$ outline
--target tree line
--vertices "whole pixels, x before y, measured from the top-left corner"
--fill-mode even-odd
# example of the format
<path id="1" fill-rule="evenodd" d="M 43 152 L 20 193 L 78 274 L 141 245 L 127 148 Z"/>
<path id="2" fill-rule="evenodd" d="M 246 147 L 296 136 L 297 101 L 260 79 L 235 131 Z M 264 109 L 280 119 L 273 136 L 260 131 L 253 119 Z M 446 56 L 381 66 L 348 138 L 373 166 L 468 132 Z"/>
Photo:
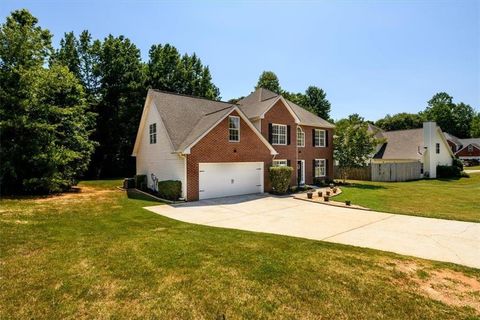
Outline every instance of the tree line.
<path id="1" fill-rule="evenodd" d="M 480 112 L 476 112 L 471 106 L 462 102 L 458 103 L 453 103 L 453 97 L 444 92 L 439 92 L 432 97 L 427 103 L 426 108 L 418 113 L 400 113 L 392 115 L 388 115 L 380 119 L 373 123 L 380 128 L 387 131 L 398 130 L 421 128 L 424 121 L 435 121 L 443 131 L 451 134 L 459 138 L 473 138 L 480 137 Z"/>

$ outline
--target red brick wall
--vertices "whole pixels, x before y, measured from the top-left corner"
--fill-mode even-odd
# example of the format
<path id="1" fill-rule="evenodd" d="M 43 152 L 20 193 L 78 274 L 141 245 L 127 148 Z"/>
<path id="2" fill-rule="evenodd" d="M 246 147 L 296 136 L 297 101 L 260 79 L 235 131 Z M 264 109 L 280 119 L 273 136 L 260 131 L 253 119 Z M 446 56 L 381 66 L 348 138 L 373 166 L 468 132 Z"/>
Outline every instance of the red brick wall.
<path id="1" fill-rule="evenodd" d="M 480 150 L 474 146 L 473 145 L 473 149 L 470 153 L 468 150 L 468 146 L 465 147 L 457 153 L 455 154 L 459 157 L 480 157 Z"/>
<path id="2" fill-rule="evenodd" d="M 229 142 L 228 117 L 214 128 L 191 149 L 191 153 L 187 157 L 187 200 L 190 201 L 198 200 L 199 196 L 199 163 L 230 162 L 264 162 L 264 185 L 265 191 L 270 191 L 270 185 L 268 175 L 268 169 L 271 163 L 273 157 L 267 147 L 241 118 L 240 125 L 240 142 Z M 238 115 L 235 110 L 231 115 Z"/>
<path id="3" fill-rule="evenodd" d="M 327 178 L 333 178 L 333 130 L 324 128 L 328 133 L 328 147 L 313 147 L 312 137 L 312 129 L 315 127 L 307 126 L 301 126 L 305 134 L 305 147 L 296 147 L 296 130 L 297 126 L 293 117 L 281 101 L 278 101 L 265 115 L 264 119 L 261 120 L 261 131 L 263 136 L 268 140 L 269 123 L 290 125 L 290 136 L 291 144 L 286 146 L 278 145 L 272 145 L 279 154 L 274 158 L 279 159 L 285 159 L 289 160 L 294 170 L 294 174 L 292 177 L 291 185 L 294 186 L 297 184 L 297 160 L 305 160 L 305 184 L 313 184 L 313 159 L 328 159 Z"/>

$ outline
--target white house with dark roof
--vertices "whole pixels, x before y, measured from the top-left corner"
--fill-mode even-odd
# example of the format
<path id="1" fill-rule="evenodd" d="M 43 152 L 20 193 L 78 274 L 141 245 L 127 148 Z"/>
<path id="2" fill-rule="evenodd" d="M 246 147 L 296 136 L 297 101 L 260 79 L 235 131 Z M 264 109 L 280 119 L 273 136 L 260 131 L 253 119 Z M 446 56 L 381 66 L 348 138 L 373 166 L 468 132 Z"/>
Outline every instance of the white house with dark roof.
<path id="1" fill-rule="evenodd" d="M 375 127 L 369 127 L 369 130 L 376 133 L 377 138 L 383 138 L 385 142 L 377 147 L 377 149 L 371 160 L 372 164 L 390 164 L 394 163 L 399 164 L 403 163 L 420 164 L 411 168 L 418 168 L 418 173 L 412 173 L 412 177 L 420 178 L 425 177 L 436 178 L 436 171 L 437 165 L 452 165 L 454 155 L 440 127 L 437 126 L 435 122 L 424 122 L 423 128 L 391 131 L 384 131 Z"/>

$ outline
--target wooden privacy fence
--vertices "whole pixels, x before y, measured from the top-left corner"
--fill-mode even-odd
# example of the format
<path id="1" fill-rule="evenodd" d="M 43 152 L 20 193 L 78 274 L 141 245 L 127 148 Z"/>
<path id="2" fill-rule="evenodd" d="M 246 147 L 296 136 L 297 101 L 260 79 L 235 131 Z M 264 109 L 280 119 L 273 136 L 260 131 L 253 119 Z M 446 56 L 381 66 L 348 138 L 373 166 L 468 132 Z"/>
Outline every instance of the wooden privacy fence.
<path id="1" fill-rule="evenodd" d="M 359 180 L 370 181 L 371 179 L 371 167 L 369 164 L 368 166 L 360 168 L 350 168 L 348 174 L 347 179 L 355 180 Z M 341 175 L 341 171 L 339 170 L 337 166 L 335 166 L 334 169 L 334 178 L 337 179 L 344 179 Z"/>
<path id="2" fill-rule="evenodd" d="M 420 179 L 421 173 L 421 163 L 418 161 L 414 161 L 410 162 L 398 162 L 376 163 L 371 163 L 371 181 L 406 181 L 411 180 Z"/>

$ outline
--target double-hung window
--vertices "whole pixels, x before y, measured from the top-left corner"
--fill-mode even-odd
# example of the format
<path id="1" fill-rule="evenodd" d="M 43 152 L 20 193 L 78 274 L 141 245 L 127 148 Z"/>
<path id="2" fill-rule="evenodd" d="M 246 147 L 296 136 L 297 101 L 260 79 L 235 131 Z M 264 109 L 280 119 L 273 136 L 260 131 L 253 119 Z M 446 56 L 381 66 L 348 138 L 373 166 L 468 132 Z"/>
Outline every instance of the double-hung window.
<path id="1" fill-rule="evenodd" d="M 240 118 L 237 116 L 229 116 L 229 141 L 232 142 L 239 142 L 240 140 Z"/>
<path id="2" fill-rule="evenodd" d="M 156 123 L 154 123 L 149 125 L 149 130 L 150 144 L 156 144 L 157 138 Z"/>
<path id="3" fill-rule="evenodd" d="M 314 132 L 314 146 L 317 147 L 325 147 L 326 145 L 326 135 L 325 130 L 317 129 L 315 129 Z"/>
<path id="4" fill-rule="evenodd" d="M 305 134 L 303 130 L 299 127 L 297 127 L 297 147 L 304 147 L 305 145 Z"/>
<path id="5" fill-rule="evenodd" d="M 272 144 L 277 145 L 286 145 L 287 143 L 287 127 L 286 125 L 276 124 L 272 124 Z"/>
<path id="6" fill-rule="evenodd" d="M 315 177 L 324 177 L 326 174 L 326 160 L 324 159 L 315 159 L 315 164 L 314 171 Z"/>
<path id="7" fill-rule="evenodd" d="M 287 160 L 283 159 L 281 160 L 273 160 L 273 166 L 275 167 L 279 166 L 277 167 L 282 166 L 287 166 L 288 164 Z"/>

